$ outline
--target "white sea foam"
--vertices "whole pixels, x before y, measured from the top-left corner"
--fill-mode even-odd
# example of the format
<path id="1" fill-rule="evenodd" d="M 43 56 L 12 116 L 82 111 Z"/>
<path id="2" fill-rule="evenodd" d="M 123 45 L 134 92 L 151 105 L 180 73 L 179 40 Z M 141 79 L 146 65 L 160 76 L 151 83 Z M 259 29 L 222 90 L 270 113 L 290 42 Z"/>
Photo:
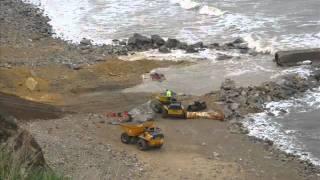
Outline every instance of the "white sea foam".
<path id="1" fill-rule="evenodd" d="M 273 38 L 268 40 L 260 38 L 254 38 L 252 34 L 249 34 L 245 36 L 244 39 L 248 44 L 248 47 L 257 51 L 258 52 L 270 54 L 274 54 L 275 52 L 275 48 L 274 50 L 273 45 L 276 40 L 276 38 Z"/>
<path id="2" fill-rule="evenodd" d="M 126 56 L 120 56 L 120 59 L 129 61 L 142 60 L 140 59 L 158 60 L 162 60 L 183 61 L 192 61 L 192 62 L 201 60 L 205 60 L 213 62 L 215 62 L 219 54 L 223 54 L 234 57 L 232 59 L 241 57 L 239 56 L 241 55 L 237 52 L 229 51 L 223 51 L 211 49 L 207 49 L 200 51 L 196 53 L 186 53 L 185 50 L 172 50 L 171 53 L 162 53 L 155 49 L 156 50 L 151 50 L 143 52 L 136 52 L 135 54 Z M 242 55 L 247 57 L 249 55 Z M 256 67 L 259 68 L 259 66 Z"/>
<path id="3" fill-rule="evenodd" d="M 171 0 L 169 1 L 174 4 L 178 4 L 182 7 L 181 8 L 189 10 L 190 9 L 192 9 L 200 6 L 200 3 L 190 0 Z"/>
<path id="4" fill-rule="evenodd" d="M 266 104 L 265 106 L 267 110 L 265 112 L 254 114 L 249 115 L 243 122 L 244 126 L 248 128 L 250 136 L 254 136 L 261 139 L 266 140 L 270 140 L 274 142 L 275 146 L 279 148 L 280 150 L 300 156 L 301 159 L 305 160 L 309 160 L 316 165 L 320 165 L 320 159 L 314 156 L 309 152 L 305 152 L 304 144 L 297 139 L 295 135 L 295 130 L 287 129 L 280 124 L 273 120 L 274 117 L 279 117 L 283 116 L 283 110 L 289 113 L 292 111 L 297 112 L 307 112 L 311 110 L 320 108 L 320 87 L 311 91 L 308 91 L 303 97 L 296 99 L 291 99 L 278 102 L 271 102 Z M 272 116 L 268 115 L 271 113 L 274 115 Z"/>
<path id="5" fill-rule="evenodd" d="M 225 12 L 218 8 L 213 6 L 204 5 L 200 3 L 190 0 L 170 0 L 171 3 L 175 4 L 179 4 L 181 8 L 189 10 L 191 9 L 195 9 L 195 8 L 199 9 L 199 14 L 213 16 L 220 16 L 224 14 Z"/>
<path id="6" fill-rule="evenodd" d="M 278 77 L 290 74 L 297 74 L 303 78 L 309 77 L 312 73 L 313 71 L 311 70 L 309 65 L 300 65 L 302 66 L 297 66 L 288 68 L 281 71 L 271 76 L 272 79 L 278 78 Z"/>
<path id="7" fill-rule="evenodd" d="M 220 16 L 224 14 L 226 12 L 224 11 L 223 11 L 215 7 L 204 5 L 206 6 L 204 6 L 199 9 L 199 13 L 202 14 L 207 15 Z"/>

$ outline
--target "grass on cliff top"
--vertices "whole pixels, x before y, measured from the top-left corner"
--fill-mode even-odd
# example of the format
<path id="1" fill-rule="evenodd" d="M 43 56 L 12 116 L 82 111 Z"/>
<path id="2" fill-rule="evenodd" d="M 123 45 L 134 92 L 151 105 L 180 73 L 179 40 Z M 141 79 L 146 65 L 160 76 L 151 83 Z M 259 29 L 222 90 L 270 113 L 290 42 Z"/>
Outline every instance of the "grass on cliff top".
<path id="1" fill-rule="evenodd" d="M 37 170 L 26 169 L 24 165 L 23 164 L 19 164 L 15 162 L 13 157 L 8 153 L 0 149 L 0 180 L 64 180 L 68 179 L 59 174 L 56 173 L 50 170 L 45 169 Z"/>

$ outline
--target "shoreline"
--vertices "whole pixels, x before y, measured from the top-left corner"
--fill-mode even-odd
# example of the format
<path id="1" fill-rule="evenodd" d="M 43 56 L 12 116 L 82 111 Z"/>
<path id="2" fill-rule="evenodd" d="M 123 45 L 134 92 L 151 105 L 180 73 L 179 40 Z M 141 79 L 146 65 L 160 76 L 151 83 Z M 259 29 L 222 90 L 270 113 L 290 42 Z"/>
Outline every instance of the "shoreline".
<path id="1" fill-rule="evenodd" d="M 69 64 L 70 70 L 81 72 L 81 66 L 78 64 L 90 64 L 92 63 L 98 66 L 106 59 L 111 58 L 112 60 L 112 53 L 105 56 L 100 51 L 104 51 L 109 52 L 103 46 L 91 47 L 93 45 L 83 42 L 86 46 L 69 44 L 61 39 L 56 39 L 51 37 L 50 26 L 48 26 L 48 20 L 42 16 L 38 16 L 36 12 L 37 10 L 33 10 L 34 7 L 26 6 L 22 4 L 19 8 L 23 9 L 26 8 L 26 12 L 22 12 L 23 16 L 30 16 L 33 18 L 38 19 L 34 22 L 41 22 L 47 30 L 43 30 L 43 32 L 33 31 L 38 28 L 35 25 L 31 30 L 27 28 L 27 33 L 23 31 L 23 28 L 19 29 L 15 29 L 6 22 L 4 23 L 5 27 L 1 25 L 1 35 L 3 35 L 4 31 L 13 28 L 12 34 L 6 34 L 5 38 L 1 38 L 1 42 L 6 41 L 7 44 L 4 47 L 0 45 L 1 55 L 0 60 L 1 58 L 0 66 L 5 69 L 14 69 L 19 66 L 34 67 L 49 67 L 53 64 Z M 312 175 L 316 180 L 319 170 L 314 167 L 307 161 L 301 161 L 290 155 L 283 155 L 283 152 L 277 152 L 278 150 L 274 149 L 271 142 L 256 140 L 255 138 L 249 137 L 254 142 L 261 142 L 261 146 L 268 146 L 267 149 L 271 149 L 272 152 L 276 152 L 271 156 L 279 156 L 280 161 L 289 162 L 296 162 L 304 165 L 298 166 L 303 175 L 308 174 L 305 176 Z M 134 76 L 139 78 L 139 73 L 152 70 L 151 69 L 158 67 L 171 65 L 175 63 L 164 63 L 163 65 L 159 64 L 154 64 L 144 70 L 140 71 L 138 74 L 134 73 Z M 238 110 L 241 106 L 235 109 L 232 104 L 227 103 L 227 108 L 231 109 L 231 116 L 239 117 L 238 115 L 242 116 L 242 114 L 238 114 Z M 224 90 L 233 91 L 225 94 L 225 98 L 233 99 L 232 103 L 235 101 L 233 95 L 229 96 L 229 95 L 239 90 L 232 86 Z M 33 52 L 28 52 L 30 49 L 21 54 L 15 52 L 16 50 L 20 50 L 31 45 L 34 46 Z M 4 21 L 15 22 L 9 14 Z M 124 84 L 128 84 L 132 81 L 131 77 L 121 82 Z M 239 126 L 238 121 L 231 122 L 231 126 Z M 30 41 L 28 37 L 33 36 L 34 39 Z M 134 67 L 141 66 L 141 64 L 131 66 Z M 259 91 L 259 88 L 253 89 L 253 91 Z M 120 83 L 116 79 L 115 84 Z M 17 5 L 22 2 L 16 1 Z M 48 52 L 49 48 L 53 52 Z M 106 69 L 107 73 L 111 69 Z M 107 59 L 105 63 L 109 63 Z M 127 72 L 126 68 L 123 72 Z M 234 127 L 238 128 L 242 129 L 242 127 Z M 52 44 L 49 46 L 45 44 Z M 120 67 L 124 65 L 121 63 Z M 19 23 L 20 20 L 16 19 Z M 16 35 L 17 37 L 11 38 Z M 6 40 L 13 40 L 14 41 L 8 41 Z M 63 48 L 59 47 L 60 44 Z M 278 86 L 274 85 L 272 86 L 276 87 Z M 8 1 L 3 1 L 7 3 Z M 2 72 L 4 71 L 0 68 Z"/>

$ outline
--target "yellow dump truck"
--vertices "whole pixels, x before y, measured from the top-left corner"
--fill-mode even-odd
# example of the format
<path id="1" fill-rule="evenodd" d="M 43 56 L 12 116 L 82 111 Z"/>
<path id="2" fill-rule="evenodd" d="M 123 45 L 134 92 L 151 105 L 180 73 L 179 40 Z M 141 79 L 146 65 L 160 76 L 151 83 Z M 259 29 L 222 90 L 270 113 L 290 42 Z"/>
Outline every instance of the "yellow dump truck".
<path id="1" fill-rule="evenodd" d="M 161 133 L 161 129 L 155 126 L 154 125 L 153 121 L 145 121 L 147 122 L 139 123 L 135 123 L 137 122 L 131 123 L 124 123 L 120 124 L 121 128 L 125 131 L 121 134 L 121 141 L 126 144 L 137 144 L 139 149 L 143 151 L 152 148 L 161 148 L 164 143 L 164 136 L 162 132 Z"/>

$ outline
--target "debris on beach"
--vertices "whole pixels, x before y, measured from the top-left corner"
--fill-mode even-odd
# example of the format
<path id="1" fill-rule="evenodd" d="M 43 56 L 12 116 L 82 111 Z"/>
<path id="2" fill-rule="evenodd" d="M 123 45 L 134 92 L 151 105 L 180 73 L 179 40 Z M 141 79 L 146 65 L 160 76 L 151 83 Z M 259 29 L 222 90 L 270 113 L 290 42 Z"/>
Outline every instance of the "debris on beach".
<path id="1" fill-rule="evenodd" d="M 152 81 L 156 81 L 161 82 L 167 79 L 165 78 L 164 74 L 155 72 L 153 73 L 151 73 L 150 76 L 152 80 Z"/>

